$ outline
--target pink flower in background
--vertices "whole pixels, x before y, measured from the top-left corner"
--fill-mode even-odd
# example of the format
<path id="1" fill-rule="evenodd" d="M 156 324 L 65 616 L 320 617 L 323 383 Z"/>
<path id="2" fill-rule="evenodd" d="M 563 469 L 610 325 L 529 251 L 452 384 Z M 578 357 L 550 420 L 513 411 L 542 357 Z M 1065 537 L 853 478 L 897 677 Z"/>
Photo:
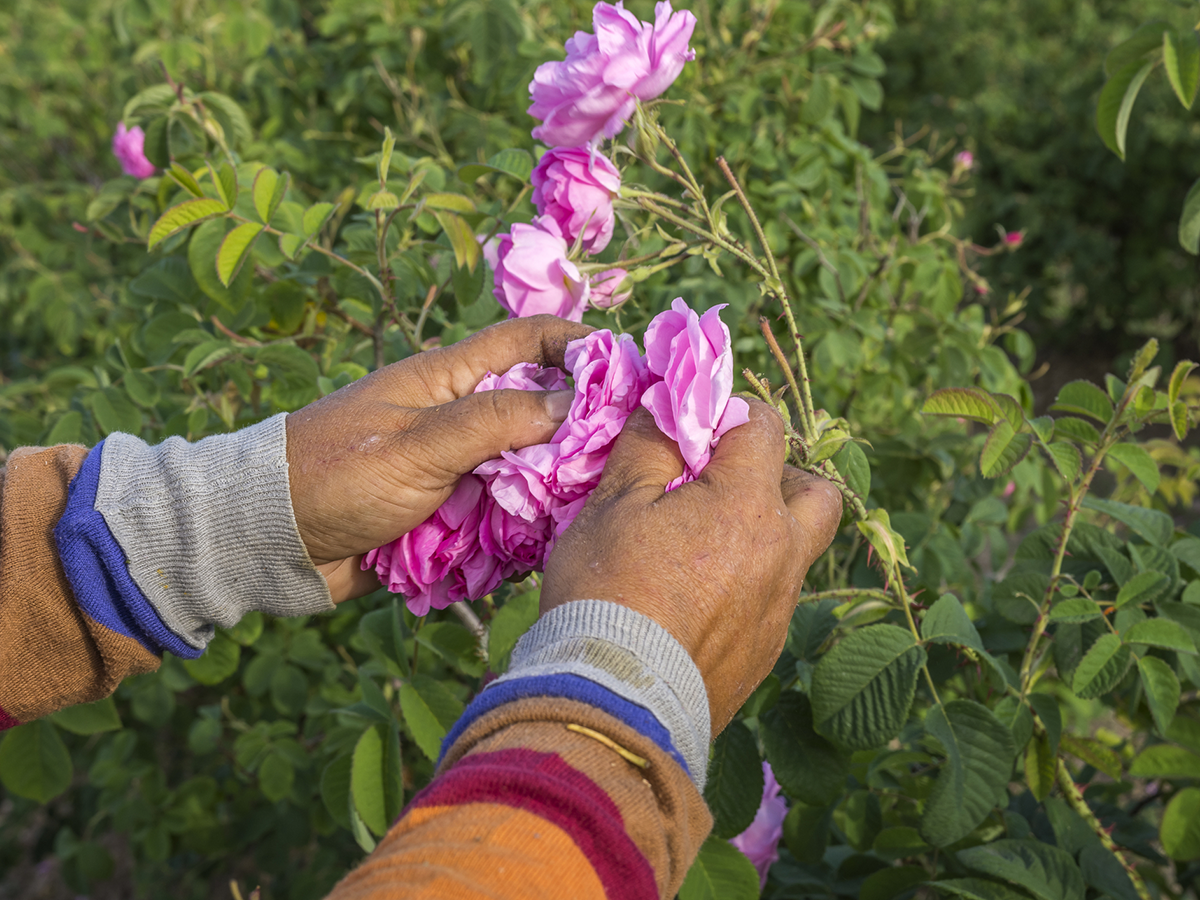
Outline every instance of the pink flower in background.
<path id="1" fill-rule="evenodd" d="M 962 150 L 954 156 L 954 161 L 955 167 L 967 171 L 973 170 L 975 163 L 975 158 L 972 152 L 968 150 Z"/>
<path id="2" fill-rule="evenodd" d="M 616 307 L 628 300 L 632 294 L 632 286 L 621 289 L 628 275 L 627 271 L 621 268 L 612 268 L 590 276 L 589 302 L 597 308 L 606 309 Z"/>
<path id="3" fill-rule="evenodd" d="M 579 322 L 587 304 L 589 289 L 588 280 L 567 257 L 569 248 L 557 223 L 550 216 L 536 218 L 532 224 L 514 224 L 510 234 L 501 235 L 494 251 L 485 245 L 485 256 L 494 271 L 494 297 L 512 318 L 547 313 Z"/>
<path id="4" fill-rule="evenodd" d="M 1004 242 L 1008 248 L 1014 250 L 1020 247 L 1024 240 L 1024 231 L 1009 231 L 1004 236 Z"/>
<path id="5" fill-rule="evenodd" d="M 119 122 L 112 140 L 112 150 L 119 162 L 125 174 L 144 179 L 153 176 L 156 170 L 154 165 L 147 159 L 144 153 L 145 134 L 139 125 L 127 130 L 124 122 Z"/>
<path id="6" fill-rule="evenodd" d="M 679 75 L 685 63 L 696 56 L 687 46 L 697 21 L 689 11 L 673 12 L 669 1 L 656 3 L 654 24 L 642 23 L 619 2 L 615 6 L 601 1 L 593 9 L 594 34 L 578 32 L 566 42 L 566 60 L 539 65 L 531 85 L 529 114 L 543 122 L 532 130 L 533 137 L 553 147 L 580 147 L 617 135 L 631 118 L 637 101 L 654 99 L 663 93 Z"/>
<path id="7" fill-rule="evenodd" d="M 733 367 L 730 333 L 718 315 L 724 304 L 712 307 L 700 317 L 680 298 L 675 298 L 671 309 L 659 315 L 650 323 L 645 334 L 646 360 L 650 372 L 662 380 L 650 386 L 643 396 L 642 403 L 652 414 L 660 430 L 678 443 L 687 467 L 680 483 L 694 480 L 708 462 L 718 439 L 729 430 L 748 421 L 749 407 L 743 399 L 732 397 Z"/>
<path id="8" fill-rule="evenodd" d="M 743 853 L 754 865 L 760 876 L 760 888 L 765 887 L 770 866 L 779 859 L 778 846 L 783 834 L 783 823 L 788 811 L 786 800 L 780 796 L 781 789 L 775 779 L 770 765 L 765 760 L 763 764 L 764 782 L 764 791 L 761 804 L 753 822 L 745 831 L 730 840 L 731 844 Z"/>
<path id="9" fill-rule="evenodd" d="M 532 200 L 541 215 L 548 216 L 557 222 L 567 243 L 572 246 L 582 234 L 582 248 L 589 253 L 599 253 L 610 243 L 614 227 L 613 197 L 619 192 L 621 182 L 619 172 L 607 158 L 581 148 L 557 147 L 546 152 L 531 173 L 530 182 L 533 187 Z"/>

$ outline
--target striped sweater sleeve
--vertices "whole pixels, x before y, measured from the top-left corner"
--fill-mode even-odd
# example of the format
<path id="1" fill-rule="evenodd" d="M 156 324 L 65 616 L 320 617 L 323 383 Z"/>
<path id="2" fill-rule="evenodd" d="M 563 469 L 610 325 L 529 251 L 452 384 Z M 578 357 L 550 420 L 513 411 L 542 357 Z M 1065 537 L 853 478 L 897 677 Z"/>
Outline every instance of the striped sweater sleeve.
<path id="1" fill-rule="evenodd" d="M 174 437 L 152 448 L 131 435 L 113 434 L 90 451 L 82 447 L 24 448 L 10 454 L 0 486 L 0 729 L 36 719 L 64 706 L 97 700 L 111 693 L 124 677 L 155 670 L 164 650 L 189 659 L 201 655 L 216 626 L 231 626 L 251 609 L 284 616 L 312 613 L 333 607 L 327 587 L 306 553 L 294 521 L 287 470 L 285 416 L 279 415 L 233 434 L 214 436 L 193 444 Z"/>
<path id="2" fill-rule="evenodd" d="M 709 736 L 707 697 L 698 670 L 679 644 L 655 622 L 614 603 L 579 601 L 556 608 L 543 617 L 517 646 L 509 673 L 479 694 L 447 737 L 435 781 L 415 797 L 375 851 L 336 887 L 329 900 L 391 900 L 401 898 L 673 898 L 713 822 L 701 796 Z"/>

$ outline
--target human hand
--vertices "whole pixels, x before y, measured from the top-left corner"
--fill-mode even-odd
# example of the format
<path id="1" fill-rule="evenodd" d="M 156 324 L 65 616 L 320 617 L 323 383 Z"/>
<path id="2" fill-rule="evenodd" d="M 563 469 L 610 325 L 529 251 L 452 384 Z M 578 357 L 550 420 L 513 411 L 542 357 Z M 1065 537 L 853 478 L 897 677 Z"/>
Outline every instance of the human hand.
<path id="1" fill-rule="evenodd" d="M 574 522 L 558 541 L 547 564 L 541 594 L 541 614 L 572 600 L 599 599 L 620 603 L 655 620 L 676 638 L 695 661 L 707 687 L 714 737 L 770 671 L 782 650 L 806 570 L 831 543 L 841 519 L 841 496 L 831 482 L 784 465 L 785 450 L 782 420 L 762 401 L 750 401 L 750 421 L 724 434 L 699 479 L 664 495 L 665 485 L 684 471 L 677 445 L 662 434 L 644 409 L 629 418 L 609 457 L 600 484 Z"/>
<path id="2" fill-rule="evenodd" d="M 507 390 L 471 393 L 488 371 L 500 374 L 520 362 L 562 367 L 566 344 L 591 332 L 591 327 L 544 315 L 501 322 L 449 347 L 424 352 L 381 369 L 286 417 L 290 490 L 296 521 L 309 555 L 325 577 L 335 602 L 363 595 L 379 587 L 375 573 L 360 571 L 361 554 L 390 542 L 428 518 L 452 493 L 461 476 L 504 451 L 549 441 L 567 414 L 574 393 Z"/>

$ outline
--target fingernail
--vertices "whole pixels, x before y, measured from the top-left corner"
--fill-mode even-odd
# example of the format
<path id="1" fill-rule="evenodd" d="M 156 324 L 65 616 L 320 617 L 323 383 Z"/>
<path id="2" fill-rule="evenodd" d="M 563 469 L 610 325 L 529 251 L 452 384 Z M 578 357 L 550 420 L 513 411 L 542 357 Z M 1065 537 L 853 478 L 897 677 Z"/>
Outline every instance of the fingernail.
<path id="1" fill-rule="evenodd" d="M 564 421 L 574 400 L 574 392 L 569 390 L 549 392 L 546 399 L 546 407 L 549 415 L 556 421 Z"/>

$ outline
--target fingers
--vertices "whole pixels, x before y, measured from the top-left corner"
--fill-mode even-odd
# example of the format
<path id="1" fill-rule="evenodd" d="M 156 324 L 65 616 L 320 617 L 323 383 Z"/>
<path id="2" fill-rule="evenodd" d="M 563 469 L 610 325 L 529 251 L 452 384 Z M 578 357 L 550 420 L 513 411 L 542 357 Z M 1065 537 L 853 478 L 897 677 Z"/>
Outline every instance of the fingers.
<path id="1" fill-rule="evenodd" d="M 783 423 L 778 413 L 762 400 L 749 400 L 749 421 L 729 431 L 721 438 L 701 476 L 701 481 L 745 492 L 748 486 L 759 485 L 771 491 L 780 482 L 786 452 Z"/>
<path id="2" fill-rule="evenodd" d="M 411 402 L 407 405 L 426 405 L 430 403 L 443 403 L 468 395 L 488 372 L 500 374 L 519 363 L 533 363 L 543 366 L 563 366 L 565 349 L 570 341 L 584 337 L 594 328 L 548 315 L 539 315 L 509 320 L 489 327 L 453 345 L 419 354 L 399 364 L 408 367 L 407 373 L 418 377 L 428 391 L 429 399 L 424 403 Z"/>
<path id="3" fill-rule="evenodd" d="M 639 407 L 627 420 L 608 457 L 600 484 L 592 495 L 597 502 L 639 487 L 652 486 L 661 490 L 671 481 L 683 474 L 684 463 L 678 445 L 659 430 L 648 410 Z"/>
<path id="4" fill-rule="evenodd" d="M 472 394 L 442 405 L 422 410 L 410 428 L 402 434 L 407 454 L 419 456 L 422 465 L 455 477 L 470 472 L 483 462 L 500 457 L 503 452 L 549 442 L 567 415 L 573 398 L 572 391 L 547 392 L 514 390 L 496 390 Z"/>
<path id="5" fill-rule="evenodd" d="M 826 550 L 836 535 L 842 516 L 842 497 L 837 488 L 824 478 L 787 466 L 783 471 L 781 489 L 784 501 L 793 517 L 801 527 L 805 542 L 806 566 L 810 564 Z"/>

